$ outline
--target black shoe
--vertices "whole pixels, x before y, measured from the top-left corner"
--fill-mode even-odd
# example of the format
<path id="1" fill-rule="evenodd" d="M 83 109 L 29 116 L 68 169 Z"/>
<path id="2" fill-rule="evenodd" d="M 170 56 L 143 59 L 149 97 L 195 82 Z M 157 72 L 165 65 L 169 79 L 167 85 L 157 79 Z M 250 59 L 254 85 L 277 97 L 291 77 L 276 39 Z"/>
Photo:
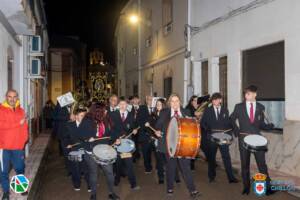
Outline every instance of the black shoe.
<path id="1" fill-rule="evenodd" d="M 159 184 L 164 184 L 164 180 L 159 180 Z"/>
<path id="2" fill-rule="evenodd" d="M 90 196 L 90 200 L 98 200 L 96 198 L 96 194 L 93 194 Z"/>
<path id="3" fill-rule="evenodd" d="M 2 200 L 9 200 L 9 192 L 4 192 L 2 198 Z"/>
<path id="4" fill-rule="evenodd" d="M 215 178 L 209 178 L 209 183 L 211 183 L 215 182 Z"/>
<path id="5" fill-rule="evenodd" d="M 168 190 L 167 193 L 168 196 L 172 196 L 174 192 L 173 190 Z"/>
<path id="6" fill-rule="evenodd" d="M 194 198 L 192 199 L 199 197 L 200 196 L 200 192 L 196 191 L 194 191 L 190 193 L 191 198 Z"/>
<path id="7" fill-rule="evenodd" d="M 180 182 L 181 184 L 181 180 L 179 179 L 178 178 L 175 182 L 179 184 Z"/>
<path id="8" fill-rule="evenodd" d="M 238 183 L 239 181 L 235 178 L 230 180 L 229 179 L 229 183 Z"/>
<path id="9" fill-rule="evenodd" d="M 21 193 L 22 196 L 27 196 L 28 195 L 28 191 Z"/>
<path id="10" fill-rule="evenodd" d="M 277 192 L 277 191 L 269 189 L 266 191 L 266 195 L 269 196 Z"/>
<path id="11" fill-rule="evenodd" d="M 242 191 L 242 195 L 249 195 L 250 192 L 250 188 L 244 188 L 243 193 Z"/>
<path id="12" fill-rule="evenodd" d="M 120 181 L 118 180 L 114 180 L 114 185 L 117 186 L 119 185 Z"/>
<path id="13" fill-rule="evenodd" d="M 109 194 L 108 197 L 110 200 L 119 200 L 120 198 L 120 197 L 113 193 L 111 194 Z"/>

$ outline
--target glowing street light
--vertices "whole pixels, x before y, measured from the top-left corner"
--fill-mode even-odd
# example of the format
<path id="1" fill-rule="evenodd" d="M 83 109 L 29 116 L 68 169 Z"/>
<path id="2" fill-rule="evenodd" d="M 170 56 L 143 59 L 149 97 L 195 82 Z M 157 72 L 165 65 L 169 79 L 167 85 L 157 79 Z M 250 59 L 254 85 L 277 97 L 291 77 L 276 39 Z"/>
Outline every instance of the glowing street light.
<path id="1" fill-rule="evenodd" d="M 129 18 L 129 22 L 132 24 L 137 24 L 139 21 L 139 17 L 138 16 L 133 14 L 134 15 L 130 15 Z"/>

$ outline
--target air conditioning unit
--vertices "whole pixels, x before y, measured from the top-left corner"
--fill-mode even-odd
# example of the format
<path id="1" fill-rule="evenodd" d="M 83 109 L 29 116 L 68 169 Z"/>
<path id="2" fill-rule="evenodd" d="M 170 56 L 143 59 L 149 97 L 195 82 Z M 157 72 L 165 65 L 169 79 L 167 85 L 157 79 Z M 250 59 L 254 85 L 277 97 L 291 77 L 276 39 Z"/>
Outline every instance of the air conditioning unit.
<path id="1" fill-rule="evenodd" d="M 31 58 L 30 61 L 30 75 L 33 76 L 41 76 L 41 60 L 38 58 Z"/>
<path id="2" fill-rule="evenodd" d="M 30 36 L 30 43 L 29 48 L 31 57 L 32 56 L 42 56 L 44 55 L 42 51 L 41 37 L 37 35 L 33 35 L 35 36 Z"/>

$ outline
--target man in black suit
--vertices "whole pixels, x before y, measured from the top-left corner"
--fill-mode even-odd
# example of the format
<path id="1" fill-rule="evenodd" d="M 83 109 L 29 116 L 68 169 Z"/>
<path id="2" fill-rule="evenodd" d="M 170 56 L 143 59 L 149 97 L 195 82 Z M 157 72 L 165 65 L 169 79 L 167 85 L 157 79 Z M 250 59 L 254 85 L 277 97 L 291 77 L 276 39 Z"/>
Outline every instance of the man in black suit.
<path id="1" fill-rule="evenodd" d="M 217 131 L 213 130 L 227 130 L 232 128 L 231 122 L 229 118 L 229 113 L 228 109 L 221 105 L 222 101 L 222 95 L 219 93 L 214 93 L 211 98 L 212 106 L 207 108 L 204 113 L 201 122 L 201 126 L 209 137 L 207 141 L 209 150 L 208 151 L 208 172 L 209 182 L 213 182 L 215 180 L 216 172 L 216 157 L 217 149 L 219 148 L 222 158 L 226 171 L 229 183 L 238 183 L 237 179 L 233 176 L 232 168 L 231 159 L 229 151 L 229 145 L 223 144 L 225 145 L 219 145 L 211 140 L 211 134 Z"/>
<path id="2" fill-rule="evenodd" d="M 251 85 L 244 90 L 245 97 L 245 101 L 241 103 L 236 104 L 233 112 L 230 117 L 232 121 L 234 128 L 234 134 L 238 137 L 240 154 L 242 175 L 244 188 L 242 194 L 248 195 L 250 192 L 250 160 L 251 152 L 243 147 L 243 140 L 246 135 L 252 134 L 256 134 L 260 135 L 260 129 L 266 130 L 270 130 L 275 126 L 272 124 L 266 124 L 264 119 L 264 113 L 263 113 L 265 109 L 263 105 L 257 102 L 256 103 L 257 90 L 256 86 Z M 270 179 L 266 162 L 265 157 L 265 151 L 258 151 L 254 153 L 254 154 L 259 172 L 265 174 L 267 177 L 267 195 L 273 193 L 270 189 Z"/>
<path id="3" fill-rule="evenodd" d="M 68 154 L 68 150 L 66 148 L 63 144 L 63 142 L 65 131 L 66 125 L 73 115 L 71 115 L 70 110 L 70 106 L 67 106 L 61 107 L 59 103 L 57 101 L 57 104 L 54 110 L 53 115 L 54 124 L 54 128 L 53 132 L 56 138 L 58 139 L 59 145 L 60 155 L 61 153 L 64 157 L 64 161 L 68 176 L 71 175 L 71 169 L 70 162 L 67 158 Z"/>
<path id="4" fill-rule="evenodd" d="M 128 135 L 129 133 L 133 132 L 134 135 L 137 134 L 137 129 L 135 129 L 134 116 L 132 112 L 128 112 L 127 107 L 127 103 L 125 99 L 120 98 L 119 103 L 119 110 L 116 111 L 112 113 L 111 118 L 113 126 L 112 127 L 112 133 L 111 137 L 113 142 L 116 142 L 116 144 L 120 144 L 120 142 L 119 138 L 124 135 Z M 123 168 L 126 168 L 129 181 L 133 190 L 137 190 L 141 188 L 136 184 L 136 177 L 134 171 L 133 164 L 132 155 L 127 154 L 125 158 L 125 155 L 119 154 L 116 161 L 116 168 L 115 183 L 116 187 L 119 184 Z"/>
<path id="5" fill-rule="evenodd" d="M 132 102 L 133 100 L 133 107 L 132 111 L 134 115 L 136 126 L 139 126 L 140 128 L 137 135 L 136 134 L 137 140 L 137 145 L 141 145 L 144 162 L 145 173 L 148 174 L 152 172 L 152 168 L 151 157 L 152 153 L 154 150 L 154 145 L 150 137 L 151 132 L 150 134 L 149 129 L 145 128 L 145 123 L 150 121 L 151 120 L 152 108 L 151 106 L 152 102 L 152 97 L 147 95 L 146 100 L 146 105 L 140 105 L 140 100 L 138 96 L 134 96 Z"/>
<path id="6" fill-rule="evenodd" d="M 76 109 L 74 115 L 75 113 L 75 120 L 67 123 L 65 128 L 65 132 L 63 140 L 63 143 L 64 147 L 68 149 L 68 152 L 72 151 L 76 151 L 82 148 L 86 149 L 90 147 L 87 147 L 88 143 L 83 143 L 82 142 L 86 140 L 95 135 L 96 129 L 93 129 L 93 125 L 91 121 L 89 120 L 84 119 L 87 110 L 85 109 Z M 89 179 L 89 175 L 86 163 L 84 162 L 78 162 L 70 161 L 70 166 L 72 178 L 73 186 L 75 191 L 79 191 L 80 190 L 81 180 L 81 174 L 83 173 L 86 180 L 88 186 L 88 190 L 90 190 Z M 82 144 L 72 147 L 73 146 L 71 145 L 76 143 L 82 143 Z"/>
<path id="7" fill-rule="evenodd" d="M 194 184 L 192 173 L 190 167 L 190 159 L 186 158 L 179 158 L 169 157 L 166 147 L 166 134 L 169 123 L 172 117 L 187 117 L 190 115 L 187 110 L 183 109 L 181 105 L 179 96 L 176 94 L 172 94 L 169 98 L 168 102 L 170 107 L 162 111 L 158 120 L 155 126 L 157 130 L 155 133 L 157 137 L 163 137 L 161 141 L 165 143 L 161 147 L 160 151 L 166 153 L 167 161 L 166 171 L 167 179 L 167 191 L 168 195 L 173 195 L 173 186 L 175 179 L 177 164 L 180 166 L 180 170 L 182 174 L 188 189 L 192 198 L 196 198 L 200 195 Z"/>
<path id="8" fill-rule="evenodd" d="M 119 109 L 118 108 L 117 106 L 118 104 L 118 96 L 114 94 L 110 96 L 109 101 L 109 105 L 107 107 L 107 111 L 109 116 L 111 116 L 111 113 Z"/>

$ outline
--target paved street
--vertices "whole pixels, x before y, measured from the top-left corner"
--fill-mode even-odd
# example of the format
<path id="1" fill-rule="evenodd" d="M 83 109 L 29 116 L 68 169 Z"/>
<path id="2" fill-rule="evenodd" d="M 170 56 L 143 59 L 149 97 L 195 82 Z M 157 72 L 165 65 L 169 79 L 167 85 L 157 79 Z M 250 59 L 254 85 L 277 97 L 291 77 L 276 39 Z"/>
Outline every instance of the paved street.
<path id="1" fill-rule="evenodd" d="M 74 200 L 89 199 L 89 193 L 87 192 L 85 182 L 82 186 L 80 192 L 74 192 L 72 187 L 70 178 L 66 176 L 66 173 L 63 164 L 63 159 L 58 156 L 58 152 L 56 148 L 52 148 L 48 159 L 47 170 L 43 177 L 44 181 L 42 188 L 40 189 L 42 200 Z M 138 183 L 141 187 L 141 191 L 131 191 L 127 179 L 122 179 L 120 186 L 116 189 L 122 200 L 162 200 L 167 199 L 182 200 L 189 199 L 189 197 L 184 183 L 177 184 L 175 188 L 175 195 L 171 198 L 167 197 L 165 191 L 165 185 L 158 185 L 155 174 L 146 175 L 143 171 L 142 162 L 138 162 L 136 165 Z M 238 200 L 243 199 L 247 200 L 254 199 L 259 199 L 253 193 L 247 197 L 241 195 L 240 193 L 242 188 L 242 184 L 228 184 L 224 172 L 220 167 L 217 172 L 217 179 L 216 183 L 210 184 L 208 183 L 206 173 L 207 164 L 201 161 L 197 161 L 196 171 L 194 174 L 197 186 L 202 195 L 199 199 L 208 200 Z M 103 174 L 101 172 L 98 189 L 98 199 L 107 199 L 107 190 Z M 294 200 L 299 199 L 286 193 L 279 192 L 270 197 L 259 198 L 265 200 Z"/>

